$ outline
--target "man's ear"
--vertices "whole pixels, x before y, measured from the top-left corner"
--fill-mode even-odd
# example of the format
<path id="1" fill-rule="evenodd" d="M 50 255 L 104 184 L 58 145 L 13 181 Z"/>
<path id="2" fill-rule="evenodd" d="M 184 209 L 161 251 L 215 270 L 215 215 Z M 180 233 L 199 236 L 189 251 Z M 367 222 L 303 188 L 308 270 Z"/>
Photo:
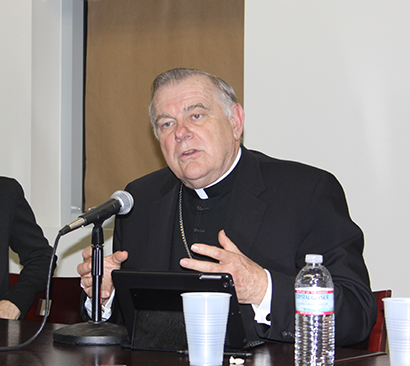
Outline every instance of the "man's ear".
<path id="1" fill-rule="evenodd" d="M 240 140 L 243 132 L 245 115 L 244 116 L 244 111 L 242 107 L 238 102 L 231 107 L 232 109 L 232 114 L 231 121 L 233 126 L 234 136 L 236 141 Z"/>

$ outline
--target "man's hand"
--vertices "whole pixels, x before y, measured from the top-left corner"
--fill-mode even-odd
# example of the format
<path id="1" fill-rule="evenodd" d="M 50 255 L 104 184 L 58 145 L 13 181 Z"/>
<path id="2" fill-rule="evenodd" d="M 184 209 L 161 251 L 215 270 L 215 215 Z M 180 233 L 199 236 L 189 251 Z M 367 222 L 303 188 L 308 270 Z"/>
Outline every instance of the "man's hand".
<path id="1" fill-rule="evenodd" d="M 18 307 L 13 303 L 7 300 L 1 300 L 0 303 L 0 318 L 5 319 L 18 319 L 21 313 Z"/>
<path id="2" fill-rule="evenodd" d="M 228 238 L 223 230 L 220 230 L 218 237 L 219 242 L 223 249 L 217 247 L 204 244 L 193 244 L 190 249 L 196 253 L 216 259 L 219 263 L 183 258 L 179 263 L 183 267 L 201 272 L 211 272 L 230 273 L 233 278 L 239 303 L 260 305 L 265 295 L 268 283 L 267 275 L 264 269 L 260 266 L 241 253 L 234 243 Z"/>
<path id="3" fill-rule="evenodd" d="M 121 263 L 125 261 L 128 257 L 128 252 L 124 251 L 118 251 L 108 256 L 105 257 L 103 263 L 103 273 L 101 289 L 101 302 L 103 306 L 106 303 L 110 297 L 114 287 L 111 275 L 112 270 L 120 269 Z M 77 270 L 81 277 L 81 285 L 86 293 L 88 297 L 92 298 L 92 272 L 91 274 L 92 266 L 91 260 L 92 258 L 92 247 L 89 247 L 84 250 L 82 254 L 83 258 L 83 263 L 78 265 Z"/>

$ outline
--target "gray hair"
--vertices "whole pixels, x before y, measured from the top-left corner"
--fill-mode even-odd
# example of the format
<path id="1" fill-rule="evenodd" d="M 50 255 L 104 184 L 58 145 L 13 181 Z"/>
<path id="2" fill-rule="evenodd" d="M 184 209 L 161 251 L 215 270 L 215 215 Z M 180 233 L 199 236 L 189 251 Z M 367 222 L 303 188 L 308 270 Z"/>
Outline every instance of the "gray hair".
<path id="1" fill-rule="evenodd" d="M 219 92 L 218 99 L 228 119 L 232 118 L 232 111 L 231 106 L 234 104 L 239 103 L 234 91 L 232 87 L 228 83 L 216 76 L 201 70 L 195 69 L 179 68 L 175 68 L 159 74 L 152 83 L 152 88 L 151 101 L 149 107 L 149 114 L 151 123 L 156 137 L 158 138 L 156 130 L 155 119 L 154 97 L 159 88 L 166 85 L 177 85 L 182 81 L 194 75 L 201 75 L 205 76 L 209 79 Z"/>

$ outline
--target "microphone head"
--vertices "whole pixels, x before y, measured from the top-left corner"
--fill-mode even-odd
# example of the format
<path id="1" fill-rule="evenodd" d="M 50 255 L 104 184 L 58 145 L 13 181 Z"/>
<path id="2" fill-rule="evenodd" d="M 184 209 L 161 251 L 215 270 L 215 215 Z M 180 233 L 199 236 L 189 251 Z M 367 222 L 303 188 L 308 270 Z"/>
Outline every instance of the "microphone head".
<path id="1" fill-rule="evenodd" d="M 112 199 L 116 199 L 120 204 L 120 208 L 117 214 L 120 215 L 124 215 L 130 212 L 134 204 L 134 200 L 132 195 L 128 192 L 124 191 L 117 191 L 113 193 L 111 197 Z"/>

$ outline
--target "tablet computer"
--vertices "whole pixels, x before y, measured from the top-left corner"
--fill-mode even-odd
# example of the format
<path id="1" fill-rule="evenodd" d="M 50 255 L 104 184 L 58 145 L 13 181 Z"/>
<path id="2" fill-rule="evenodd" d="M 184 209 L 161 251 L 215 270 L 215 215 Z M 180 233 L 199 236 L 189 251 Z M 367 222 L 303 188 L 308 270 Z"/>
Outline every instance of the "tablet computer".
<path id="1" fill-rule="evenodd" d="M 181 293 L 188 292 L 225 292 L 231 294 L 230 307 L 227 329 L 226 344 L 226 350 L 236 351 L 243 350 L 247 343 L 245 332 L 233 281 L 231 275 L 225 273 L 163 272 L 148 272 L 121 270 L 114 270 L 112 274 L 118 300 L 130 340 L 131 349 L 173 351 L 183 352 L 187 350 L 187 344 L 183 314 Z"/>

